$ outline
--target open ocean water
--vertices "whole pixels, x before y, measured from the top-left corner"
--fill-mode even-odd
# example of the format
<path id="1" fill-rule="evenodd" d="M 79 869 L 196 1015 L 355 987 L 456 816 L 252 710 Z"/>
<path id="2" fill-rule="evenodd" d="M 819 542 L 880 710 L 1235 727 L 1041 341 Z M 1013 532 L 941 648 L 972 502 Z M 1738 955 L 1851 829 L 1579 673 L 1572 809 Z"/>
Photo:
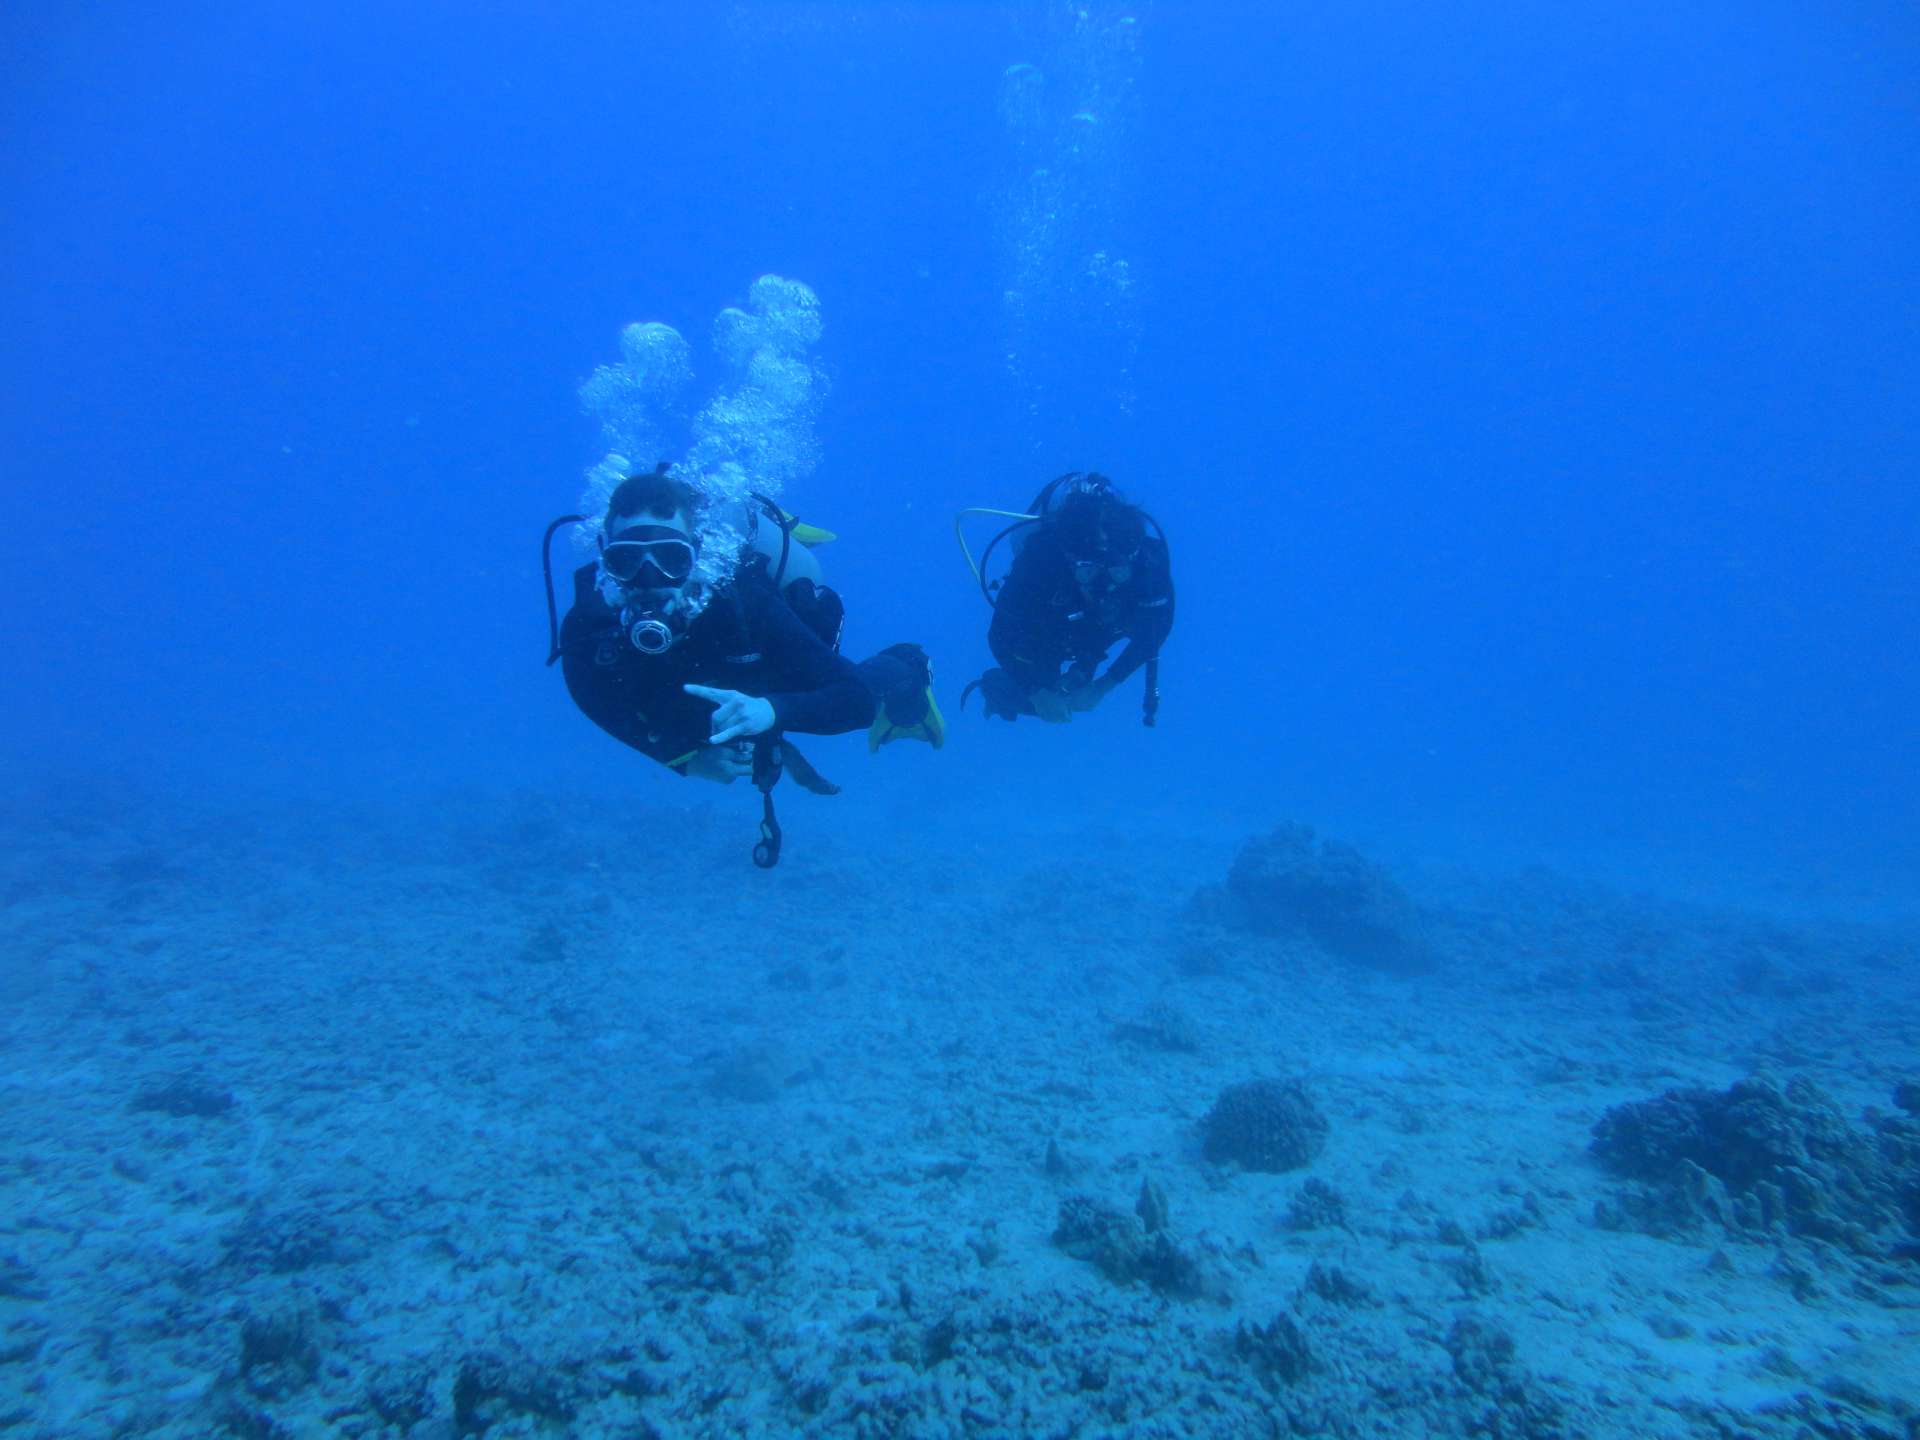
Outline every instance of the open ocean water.
<path id="1" fill-rule="evenodd" d="M 1671 1437 L 1672 1440 L 1920 1438 L 1920 18 L 1901 3 L 166 5 L 17 0 L 0 14 L 0 1440 L 528 1440 L 528 1437 Z M 550 650 L 541 556 L 564 616 L 600 579 L 597 522 L 615 483 L 663 460 L 736 517 L 750 492 L 838 537 L 808 552 L 845 603 L 844 654 L 923 645 L 932 660 L 938 747 L 799 737 L 838 795 L 774 789 L 784 847 L 771 869 L 752 783 L 703 785 L 628 749 L 573 705 Z M 991 610 L 955 536 L 956 516 L 1019 512 L 1069 470 L 1109 475 L 1164 530 L 1178 616 L 1157 664 L 1157 710 L 1137 674 L 1068 724 L 989 718 L 967 686 L 990 665 Z M 708 531 L 701 571 L 717 588 L 738 538 Z M 972 560 L 1009 519 L 961 517 Z"/>

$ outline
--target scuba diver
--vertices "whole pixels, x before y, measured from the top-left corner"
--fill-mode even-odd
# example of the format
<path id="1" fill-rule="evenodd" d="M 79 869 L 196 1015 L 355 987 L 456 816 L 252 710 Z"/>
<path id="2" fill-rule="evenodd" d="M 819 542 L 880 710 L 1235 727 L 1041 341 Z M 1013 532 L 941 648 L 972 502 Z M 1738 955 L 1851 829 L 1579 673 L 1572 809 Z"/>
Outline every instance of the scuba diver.
<path id="1" fill-rule="evenodd" d="M 747 541 L 711 585 L 696 575 L 705 531 L 701 494 L 662 462 L 652 471 L 632 474 L 613 490 L 598 536 L 599 557 L 575 570 L 573 603 L 562 624 L 557 620 L 548 550 L 558 527 L 587 517 L 565 516 L 549 525 L 543 544 L 550 628 L 549 665 L 560 660 L 569 693 L 582 712 L 610 735 L 682 775 L 722 783 L 748 777 L 763 793 L 763 821 L 754 861 L 768 869 L 779 859 L 780 833 L 771 792 L 784 771 L 814 793 L 837 793 L 785 737 L 788 733 L 833 734 L 868 728 L 870 751 L 903 737 L 944 744 L 944 724 L 932 697 L 930 662 L 919 645 L 896 644 L 856 666 L 838 652 L 844 608 L 836 593 L 819 583 L 820 567 L 807 546 L 831 539 L 756 496 Z"/>
<path id="2" fill-rule="evenodd" d="M 1157 521 L 1123 498 L 1108 478 L 1094 473 L 1069 472 L 1046 485 L 1027 513 L 979 509 L 962 512 L 955 531 L 968 514 L 993 514 L 1014 520 L 988 544 L 976 567 L 961 533 L 961 546 L 994 612 L 987 641 L 998 664 L 966 687 L 962 700 L 979 688 L 986 714 L 1012 720 L 1029 715 L 1057 725 L 1093 709 L 1136 671 L 1146 668 L 1143 723 L 1154 725 L 1158 706 L 1158 655 L 1172 628 L 1175 607 L 1168 546 Z M 1004 580 L 990 584 L 985 576 L 993 549 L 1010 536 L 1013 559 Z M 1124 639 L 1126 646 L 1103 673 L 1096 673 L 1112 648 Z"/>

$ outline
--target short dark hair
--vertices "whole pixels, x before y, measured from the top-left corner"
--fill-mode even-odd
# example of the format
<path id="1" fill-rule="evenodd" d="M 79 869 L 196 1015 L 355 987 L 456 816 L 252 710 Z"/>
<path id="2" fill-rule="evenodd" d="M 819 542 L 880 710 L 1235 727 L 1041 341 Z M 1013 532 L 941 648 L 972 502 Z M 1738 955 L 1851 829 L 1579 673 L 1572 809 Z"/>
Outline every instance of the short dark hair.
<path id="1" fill-rule="evenodd" d="M 1145 523 L 1140 511 L 1120 498 L 1116 492 L 1108 489 L 1070 494 L 1054 515 L 1056 530 L 1065 551 L 1077 558 L 1131 557 L 1145 540 Z"/>
<path id="2" fill-rule="evenodd" d="M 666 516 L 684 509 L 692 514 L 698 507 L 699 494 L 692 485 L 670 475 L 670 462 L 661 460 L 652 471 L 637 472 L 624 479 L 613 491 L 609 499 L 605 520 L 609 522 L 617 516 L 647 514 Z"/>

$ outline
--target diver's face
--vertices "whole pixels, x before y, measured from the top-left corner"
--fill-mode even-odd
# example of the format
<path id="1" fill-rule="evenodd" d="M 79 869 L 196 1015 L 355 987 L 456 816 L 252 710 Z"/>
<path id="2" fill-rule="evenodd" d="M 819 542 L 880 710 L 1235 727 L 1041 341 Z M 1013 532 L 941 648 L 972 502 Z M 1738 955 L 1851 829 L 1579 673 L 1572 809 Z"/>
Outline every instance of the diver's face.
<path id="1" fill-rule="evenodd" d="M 660 594 L 681 592 L 689 583 L 697 553 L 690 515 L 682 508 L 669 513 L 646 512 L 610 518 L 601 540 L 602 566 L 613 580 L 627 590 Z"/>
<path id="2" fill-rule="evenodd" d="M 1137 545 L 1129 536 L 1115 533 L 1115 517 L 1110 514 L 1092 516 L 1091 524 L 1069 542 L 1073 577 L 1084 596 L 1093 597 L 1123 586 L 1133 578 Z"/>

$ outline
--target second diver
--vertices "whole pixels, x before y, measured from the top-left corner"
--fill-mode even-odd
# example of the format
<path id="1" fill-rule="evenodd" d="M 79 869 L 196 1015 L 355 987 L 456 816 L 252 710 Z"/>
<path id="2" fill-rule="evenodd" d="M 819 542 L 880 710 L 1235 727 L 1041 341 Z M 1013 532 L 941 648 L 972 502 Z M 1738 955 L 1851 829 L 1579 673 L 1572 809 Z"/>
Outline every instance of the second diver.
<path id="1" fill-rule="evenodd" d="M 961 700 L 979 688 L 987 715 L 1013 720 L 1026 715 L 1059 724 L 1094 708 L 1143 666 L 1147 671 L 1142 717 L 1151 726 L 1158 705 L 1157 659 L 1173 625 L 1175 604 L 1168 546 L 1159 526 L 1142 510 L 1124 499 L 1105 475 L 1075 472 L 1059 477 L 1041 491 L 1031 508 L 989 544 L 976 571 L 994 611 L 987 640 L 997 664 L 968 686 Z M 1010 536 L 1013 559 L 1003 582 L 990 586 L 983 576 L 994 546 Z M 1115 645 L 1125 646 L 1102 672 L 1101 668 Z"/>

